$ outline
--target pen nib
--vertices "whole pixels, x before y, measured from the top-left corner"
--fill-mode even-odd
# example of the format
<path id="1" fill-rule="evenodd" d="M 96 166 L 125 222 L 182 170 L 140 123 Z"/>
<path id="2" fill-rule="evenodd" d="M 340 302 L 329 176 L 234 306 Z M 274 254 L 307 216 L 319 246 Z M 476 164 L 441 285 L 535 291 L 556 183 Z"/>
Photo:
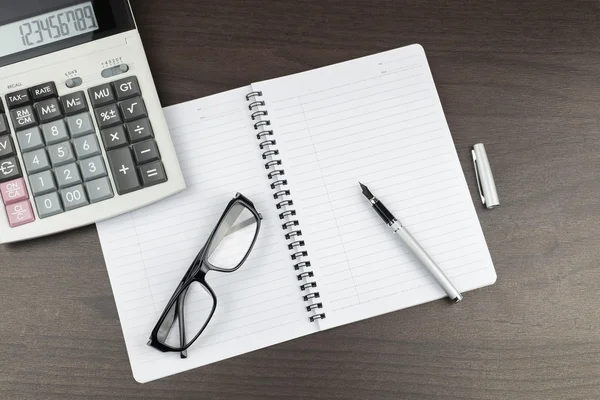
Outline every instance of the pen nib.
<path id="1" fill-rule="evenodd" d="M 370 200 L 374 197 L 367 187 L 363 184 L 360 181 L 359 183 L 362 190 L 363 195 L 369 200 Z"/>

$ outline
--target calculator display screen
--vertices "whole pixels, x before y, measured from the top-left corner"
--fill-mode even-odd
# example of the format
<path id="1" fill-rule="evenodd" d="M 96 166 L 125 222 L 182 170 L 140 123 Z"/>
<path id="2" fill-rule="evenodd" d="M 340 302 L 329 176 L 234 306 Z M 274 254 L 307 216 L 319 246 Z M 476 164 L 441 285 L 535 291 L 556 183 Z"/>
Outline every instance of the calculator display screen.
<path id="1" fill-rule="evenodd" d="M 114 35 L 136 29 L 128 0 L 0 0 L 0 67 L 101 39 Z"/>
<path id="2" fill-rule="evenodd" d="M 0 57 L 24 51 L 32 48 L 67 39 L 72 37 L 86 34 L 98 30 L 99 28 L 96 16 L 91 1 L 88 2 L 14 22 L 0 27 L 0 36 L 5 44 L 0 49 Z"/>

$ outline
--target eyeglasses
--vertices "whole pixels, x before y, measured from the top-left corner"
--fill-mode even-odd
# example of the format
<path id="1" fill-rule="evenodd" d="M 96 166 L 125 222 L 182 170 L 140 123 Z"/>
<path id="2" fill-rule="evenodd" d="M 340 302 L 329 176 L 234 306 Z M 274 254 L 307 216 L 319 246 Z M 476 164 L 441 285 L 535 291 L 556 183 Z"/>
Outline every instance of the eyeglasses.
<path id="1" fill-rule="evenodd" d="M 262 217 L 256 210 L 252 202 L 238 192 L 229 203 L 207 241 L 194 260 L 170 299 L 152 332 L 148 345 L 153 347 L 163 352 L 181 352 L 181 358 L 187 357 L 187 349 L 192 345 L 205 329 L 215 312 L 217 303 L 216 295 L 206 281 L 206 275 L 209 271 L 226 272 L 233 272 L 240 268 L 248 257 L 257 239 L 261 224 Z"/>

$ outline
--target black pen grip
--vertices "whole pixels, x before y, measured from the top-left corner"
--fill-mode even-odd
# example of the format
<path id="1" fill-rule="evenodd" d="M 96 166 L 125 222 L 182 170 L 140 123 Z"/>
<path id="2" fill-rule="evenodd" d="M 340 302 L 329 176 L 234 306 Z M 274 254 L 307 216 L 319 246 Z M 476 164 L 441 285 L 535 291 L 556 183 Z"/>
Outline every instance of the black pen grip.
<path id="1" fill-rule="evenodd" d="M 375 210 L 384 221 L 386 224 L 390 224 L 394 222 L 395 218 L 391 212 L 378 200 L 377 200 L 373 203 L 373 207 Z"/>

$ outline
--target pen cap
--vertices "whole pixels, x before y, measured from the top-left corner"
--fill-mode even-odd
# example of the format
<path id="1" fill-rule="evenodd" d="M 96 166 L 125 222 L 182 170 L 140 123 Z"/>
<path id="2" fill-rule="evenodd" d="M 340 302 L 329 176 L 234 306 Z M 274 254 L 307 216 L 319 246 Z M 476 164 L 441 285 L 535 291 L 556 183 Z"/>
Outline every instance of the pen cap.
<path id="1" fill-rule="evenodd" d="M 482 202 L 488 209 L 492 209 L 500 204 L 493 175 L 490 166 L 485 148 L 482 143 L 473 145 L 472 154 L 476 175 L 478 187 Z"/>

